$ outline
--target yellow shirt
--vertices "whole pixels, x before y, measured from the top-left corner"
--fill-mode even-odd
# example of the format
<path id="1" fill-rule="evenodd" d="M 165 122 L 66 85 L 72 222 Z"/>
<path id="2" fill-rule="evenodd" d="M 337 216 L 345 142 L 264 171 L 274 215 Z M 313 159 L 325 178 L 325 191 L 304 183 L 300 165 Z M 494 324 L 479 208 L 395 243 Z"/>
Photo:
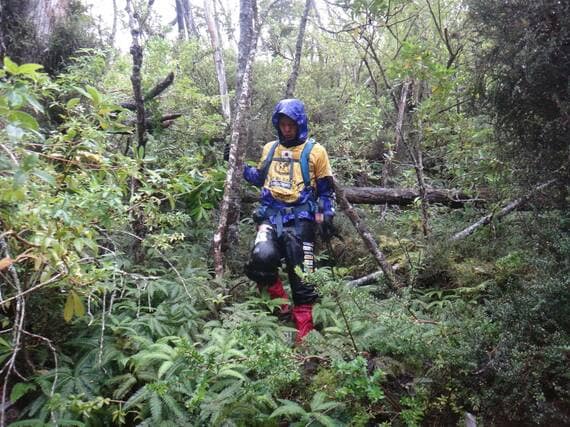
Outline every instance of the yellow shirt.
<path id="1" fill-rule="evenodd" d="M 298 200 L 300 194 L 304 188 L 304 185 L 300 161 L 301 154 L 307 142 L 290 148 L 286 147 L 280 144 L 277 146 L 263 186 L 270 191 L 274 198 L 287 203 L 292 203 Z M 332 172 L 328 156 L 325 149 L 322 145 L 315 143 L 311 151 L 309 158 L 309 169 L 311 182 L 311 186 L 316 189 L 316 180 L 323 177 L 332 176 Z M 274 143 L 274 141 L 268 143 L 264 146 L 260 162 L 258 167 L 261 168 L 265 159 Z"/>

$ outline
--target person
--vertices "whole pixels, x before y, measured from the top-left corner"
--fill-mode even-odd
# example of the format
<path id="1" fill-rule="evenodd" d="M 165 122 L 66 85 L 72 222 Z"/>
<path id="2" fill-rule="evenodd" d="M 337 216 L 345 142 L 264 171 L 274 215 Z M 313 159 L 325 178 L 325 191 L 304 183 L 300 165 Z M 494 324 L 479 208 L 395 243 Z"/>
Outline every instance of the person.
<path id="1" fill-rule="evenodd" d="M 303 102 L 297 99 L 284 99 L 277 104 L 272 115 L 272 122 L 278 134 L 278 140 L 267 143 L 264 147 L 258 167 L 245 166 L 244 173 L 245 180 L 261 189 L 260 206 L 254 213 L 254 219 L 257 225 L 257 234 L 250 258 L 245 268 L 246 275 L 258 284 L 259 289 L 266 288 L 271 298 L 284 298 L 288 303 L 281 306 L 281 315 L 290 313 L 297 330 L 295 341 L 299 343 L 313 328 L 312 308 L 318 297 L 314 285 L 304 281 L 294 270 L 299 266 L 303 272 L 313 272 L 315 267 L 314 248 L 316 229 L 319 224 L 322 232 L 330 236 L 334 233 L 333 219 L 335 212 L 335 199 L 332 172 L 328 156 L 324 147 L 308 137 L 308 121 Z M 293 307 L 290 308 L 288 296 L 277 273 L 284 257 L 292 293 Z"/>

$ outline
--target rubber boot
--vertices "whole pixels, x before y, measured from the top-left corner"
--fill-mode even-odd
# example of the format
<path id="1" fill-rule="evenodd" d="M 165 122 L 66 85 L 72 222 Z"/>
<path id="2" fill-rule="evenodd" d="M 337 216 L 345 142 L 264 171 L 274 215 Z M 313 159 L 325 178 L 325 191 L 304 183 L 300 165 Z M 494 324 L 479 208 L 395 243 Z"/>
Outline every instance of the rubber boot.
<path id="1" fill-rule="evenodd" d="M 297 330 L 297 334 L 295 340 L 295 344 L 300 344 L 305 336 L 312 330 L 314 329 L 313 325 L 312 310 L 313 306 L 310 304 L 301 304 L 293 307 L 292 312 L 292 317 L 294 321 Z"/>
<path id="2" fill-rule="evenodd" d="M 275 299 L 280 298 L 288 301 L 288 295 L 284 289 L 283 284 L 280 278 L 277 278 L 274 284 L 267 288 L 268 293 L 271 299 Z M 289 303 L 281 304 L 279 311 L 277 315 L 280 319 L 287 318 L 290 314 L 290 307 Z"/>

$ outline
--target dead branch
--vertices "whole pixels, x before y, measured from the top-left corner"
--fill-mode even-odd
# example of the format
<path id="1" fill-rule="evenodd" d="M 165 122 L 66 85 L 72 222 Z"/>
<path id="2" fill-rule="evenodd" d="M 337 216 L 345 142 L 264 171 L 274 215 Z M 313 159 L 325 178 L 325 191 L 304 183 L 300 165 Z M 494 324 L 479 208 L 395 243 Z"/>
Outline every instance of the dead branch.
<path id="1" fill-rule="evenodd" d="M 160 82 L 149 91 L 143 98 L 143 102 L 147 102 L 157 97 L 163 92 L 173 83 L 174 77 L 174 73 L 170 72 L 165 79 Z M 136 111 L 136 104 L 133 102 L 125 102 L 120 104 L 122 107 L 131 111 Z"/>
<path id="2" fill-rule="evenodd" d="M 525 195 L 511 202 L 496 213 L 493 212 L 485 216 L 473 224 L 461 231 L 453 235 L 449 240 L 452 242 L 463 239 L 474 233 L 475 231 L 483 226 L 490 224 L 493 220 L 497 220 L 502 218 L 518 208 L 520 206 L 536 193 L 546 188 L 556 182 L 556 179 L 553 179 L 536 187 Z"/>
<path id="3" fill-rule="evenodd" d="M 362 239 L 382 270 L 388 284 L 394 291 L 402 286 L 396 276 L 392 267 L 387 261 L 385 256 L 379 247 L 372 234 L 369 230 L 356 211 L 347 199 L 343 188 L 342 188 L 335 179 L 335 190 L 337 198 L 340 202 L 340 207 L 349 218 L 359 233 Z"/>

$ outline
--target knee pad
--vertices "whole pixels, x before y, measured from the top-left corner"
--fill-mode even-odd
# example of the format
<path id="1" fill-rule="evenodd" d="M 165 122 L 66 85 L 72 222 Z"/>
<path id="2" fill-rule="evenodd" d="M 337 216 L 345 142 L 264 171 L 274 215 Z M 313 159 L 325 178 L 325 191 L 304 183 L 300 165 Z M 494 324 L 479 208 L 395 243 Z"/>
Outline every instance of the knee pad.
<path id="1" fill-rule="evenodd" d="M 270 285 L 274 283 L 278 276 L 278 269 L 281 264 L 281 256 L 278 244 L 274 237 L 272 228 L 269 226 L 262 225 L 258 233 L 257 239 L 251 254 L 250 260 L 245 267 L 245 273 L 247 277 L 261 285 Z M 262 227 L 269 227 L 264 230 Z"/>

